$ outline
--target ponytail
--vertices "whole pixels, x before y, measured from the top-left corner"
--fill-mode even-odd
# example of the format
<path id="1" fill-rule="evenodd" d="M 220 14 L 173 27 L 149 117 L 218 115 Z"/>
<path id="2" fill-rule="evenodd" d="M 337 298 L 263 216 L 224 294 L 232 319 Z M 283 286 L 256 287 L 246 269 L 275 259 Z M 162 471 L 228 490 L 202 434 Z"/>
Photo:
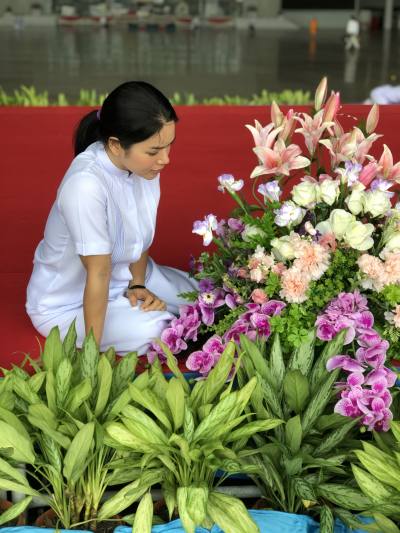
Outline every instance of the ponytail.
<path id="1" fill-rule="evenodd" d="M 89 145 L 101 139 L 100 138 L 98 112 L 97 110 L 94 110 L 85 115 L 81 120 L 78 125 L 75 132 L 74 137 L 74 150 L 75 156 L 86 150 Z"/>

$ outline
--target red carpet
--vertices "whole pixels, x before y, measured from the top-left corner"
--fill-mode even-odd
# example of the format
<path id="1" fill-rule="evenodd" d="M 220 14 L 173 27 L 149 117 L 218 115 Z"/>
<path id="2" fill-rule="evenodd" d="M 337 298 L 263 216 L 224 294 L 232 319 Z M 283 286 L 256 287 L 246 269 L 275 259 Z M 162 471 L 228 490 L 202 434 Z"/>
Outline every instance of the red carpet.
<path id="1" fill-rule="evenodd" d="M 36 334 L 25 314 L 24 306 L 26 285 L 31 271 L 34 249 L 42 237 L 45 221 L 55 196 L 57 187 L 72 157 L 72 132 L 80 117 L 87 111 L 83 108 L 0 108 L 0 135 L 1 157 L 0 163 L 1 195 L 0 222 L 2 229 L 2 259 L 0 265 L 0 289 L 2 297 L 0 308 L 0 366 L 8 366 L 13 362 L 20 362 L 24 351 L 36 356 L 39 352 Z M 159 212 L 157 236 L 152 249 L 152 255 L 156 261 L 186 269 L 190 253 L 198 254 L 202 248 L 201 238 L 191 233 L 193 221 L 209 213 L 224 217 L 233 206 L 230 196 L 218 193 L 216 177 L 224 172 L 246 179 L 257 162 L 252 150 L 252 136 L 243 126 L 257 118 L 263 124 L 269 122 L 269 111 L 264 107 L 227 107 L 191 107 L 177 108 L 180 119 L 177 130 L 177 139 L 172 151 L 172 163 L 162 176 L 162 198 Z M 381 121 L 377 131 L 385 134 L 383 141 L 391 148 L 396 162 L 400 158 L 400 138 L 397 133 L 400 120 L 400 106 L 381 107 Z M 366 117 L 369 106 L 344 106 L 342 122 L 347 125 L 356 122 L 350 116 Z M 373 154 L 381 154 L 382 139 L 376 143 Z"/>

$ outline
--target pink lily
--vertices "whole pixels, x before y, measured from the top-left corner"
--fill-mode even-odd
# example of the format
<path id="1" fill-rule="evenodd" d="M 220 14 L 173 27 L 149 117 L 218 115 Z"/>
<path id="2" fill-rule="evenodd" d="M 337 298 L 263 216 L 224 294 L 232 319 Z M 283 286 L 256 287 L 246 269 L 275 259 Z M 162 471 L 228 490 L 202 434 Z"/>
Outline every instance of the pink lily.
<path id="1" fill-rule="evenodd" d="M 261 165 L 257 166 L 253 171 L 250 178 L 254 178 L 266 174 L 282 174 L 287 176 L 291 175 L 289 171 L 306 167 L 310 165 L 310 160 L 300 155 L 302 153 L 300 148 L 298 145 L 292 144 L 287 147 L 286 146 L 282 139 L 278 139 L 275 144 L 273 149 L 267 147 L 259 146 L 253 149 L 256 154 L 259 158 Z"/>
<path id="2" fill-rule="evenodd" d="M 301 133 L 304 137 L 306 146 L 311 156 L 315 151 L 319 141 L 325 129 L 334 125 L 334 122 L 323 122 L 323 110 L 321 110 L 312 117 L 306 113 L 301 114 L 303 118 L 302 119 L 300 115 L 294 118 L 300 123 L 302 127 L 295 130 L 297 133 Z"/>
<path id="3" fill-rule="evenodd" d="M 283 129 L 279 134 L 279 138 L 286 142 L 288 138 L 290 139 L 295 130 L 296 123 L 295 118 L 296 118 L 293 109 L 290 109 L 284 118 L 282 124 Z"/>
<path id="4" fill-rule="evenodd" d="M 400 161 L 393 165 L 393 157 L 391 152 L 389 148 L 384 144 L 383 152 L 381 157 L 379 161 L 379 165 L 380 165 L 383 177 L 388 180 L 394 181 L 400 184 Z"/>
<path id="5" fill-rule="evenodd" d="M 323 121 L 325 122 L 329 122 L 333 120 L 335 118 L 338 111 L 340 107 L 340 93 L 338 92 L 332 92 L 326 103 L 326 104 L 323 109 L 324 116 L 323 117 Z"/>
<path id="6" fill-rule="evenodd" d="M 280 109 L 278 104 L 274 101 L 273 100 L 271 107 L 271 121 L 274 123 L 275 127 L 279 127 L 282 125 L 284 118 L 283 112 Z"/>
<path id="7" fill-rule="evenodd" d="M 377 104 L 374 104 L 371 109 L 368 115 L 366 123 L 366 130 L 367 134 L 373 133 L 375 130 L 377 126 L 379 119 L 379 108 Z"/>
<path id="8" fill-rule="evenodd" d="M 252 134 L 256 148 L 260 146 L 267 147 L 271 147 L 275 141 L 276 138 L 280 132 L 284 128 L 280 127 L 276 128 L 273 122 L 264 127 L 255 119 L 255 127 L 250 125 L 246 125 L 246 126 Z"/>
<path id="9" fill-rule="evenodd" d="M 314 106 L 316 111 L 319 111 L 324 103 L 327 95 L 327 76 L 323 77 L 318 86 L 315 93 Z"/>
<path id="10" fill-rule="evenodd" d="M 367 188 L 369 185 L 377 175 L 379 171 L 379 166 L 376 161 L 372 161 L 362 168 L 363 169 L 359 175 L 358 180 L 360 182 Z"/>

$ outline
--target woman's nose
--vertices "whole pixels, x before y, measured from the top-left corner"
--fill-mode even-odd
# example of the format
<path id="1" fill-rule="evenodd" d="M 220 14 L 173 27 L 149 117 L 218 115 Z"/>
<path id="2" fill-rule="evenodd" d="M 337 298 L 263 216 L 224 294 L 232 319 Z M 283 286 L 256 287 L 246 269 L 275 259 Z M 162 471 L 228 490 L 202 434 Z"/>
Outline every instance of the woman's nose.
<path id="1" fill-rule="evenodd" d="M 169 155 L 169 150 L 168 152 L 165 148 L 160 154 L 160 157 L 157 163 L 162 165 L 166 165 L 170 162 Z"/>

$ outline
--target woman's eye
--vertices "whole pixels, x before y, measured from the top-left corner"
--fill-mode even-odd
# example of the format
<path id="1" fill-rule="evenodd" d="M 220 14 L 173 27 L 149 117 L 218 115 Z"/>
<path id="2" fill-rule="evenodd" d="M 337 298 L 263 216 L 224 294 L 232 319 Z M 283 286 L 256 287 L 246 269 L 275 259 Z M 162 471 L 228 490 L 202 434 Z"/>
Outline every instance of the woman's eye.
<path id="1" fill-rule="evenodd" d="M 148 152 L 148 155 L 153 156 L 157 155 L 158 152 Z"/>

